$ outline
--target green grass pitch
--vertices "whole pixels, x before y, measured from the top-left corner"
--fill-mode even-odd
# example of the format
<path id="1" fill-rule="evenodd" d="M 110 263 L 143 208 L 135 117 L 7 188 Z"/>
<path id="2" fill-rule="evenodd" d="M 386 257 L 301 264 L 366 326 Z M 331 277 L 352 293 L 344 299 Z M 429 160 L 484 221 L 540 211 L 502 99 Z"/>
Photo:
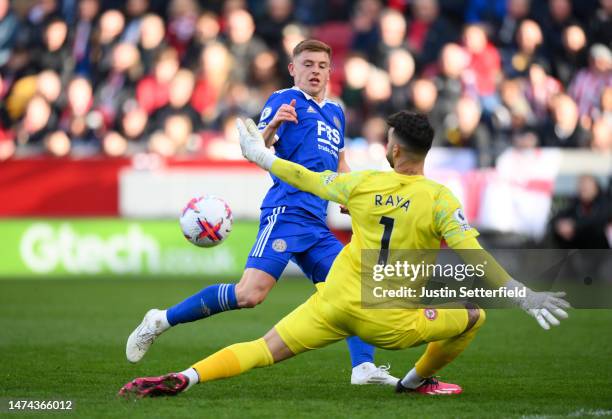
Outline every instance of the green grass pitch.
<path id="1" fill-rule="evenodd" d="M 250 417 L 273 418 L 326 417 L 375 418 L 510 417 L 542 418 L 573 417 L 612 417 L 612 311 L 573 310 L 562 326 L 549 332 L 542 331 L 534 320 L 518 310 L 488 311 L 488 321 L 467 351 L 440 373 L 442 378 L 462 385 L 465 393 L 456 397 L 426 397 L 415 395 L 395 395 L 390 387 L 372 386 L 357 387 L 349 385 L 350 365 L 346 345 L 341 342 L 319 351 L 311 352 L 270 368 L 256 370 L 235 378 L 200 385 L 175 398 L 126 401 L 116 398 L 118 389 L 132 378 L 181 370 L 228 344 L 260 337 L 281 317 L 307 298 L 314 288 L 305 280 L 284 280 L 274 289 L 266 302 L 255 309 L 225 313 L 206 320 L 178 327 L 162 336 L 139 365 L 131 365 L 124 358 L 124 341 L 149 307 L 167 307 L 205 286 L 203 281 L 179 280 L 116 280 L 48 281 L 42 280 L 0 281 L 0 402 L 0 417 L 44 417 L 51 413 L 6 413 L 7 400 L 25 398 L 35 400 L 75 400 L 72 413 L 57 413 L 52 416 L 145 418 L 172 417 L 206 417 L 215 418 Z M 403 351 L 377 351 L 378 363 L 390 362 L 394 375 L 402 376 L 422 352 L 422 347 Z"/>

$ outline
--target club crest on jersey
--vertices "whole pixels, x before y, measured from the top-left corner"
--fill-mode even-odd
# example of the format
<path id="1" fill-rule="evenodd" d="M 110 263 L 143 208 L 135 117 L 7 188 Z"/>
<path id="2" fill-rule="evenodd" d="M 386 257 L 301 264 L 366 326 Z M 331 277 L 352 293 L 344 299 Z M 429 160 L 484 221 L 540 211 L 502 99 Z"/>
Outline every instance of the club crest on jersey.
<path id="1" fill-rule="evenodd" d="M 404 197 L 397 195 L 392 195 L 384 196 L 380 194 L 376 194 L 374 197 L 374 206 L 391 206 L 404 209 L 405 212 L 407 212 L 411 201 Z"/>
<path id="2" fill-rule="evenodd" d="M 436 319 L 438 314 L 436 309 L 431 308 L 427 308 L 425 309 L 424 310 L 424 315 L 427 319 L 432 321 Z"/>
<path id="3" fill-rule="evenodd" d="M 335 125 L 337 128 L 341 128 L 341 123 L 338 117 L 334 116 L 333 119 L 333 121 Z"/>
<path id="4" fill-rule="evenodd" d="M 280 253 L 286 251 L 287 247 L 287 244 L 285 240 L 281 239 L 276 239 L 272 244 L 272 246 L 273 250 Z"/>
<path id="5" fill-rule="evenodd" d="M 459 208 L 454 211 L 453 215 L 455 219 L 459 224 L 462 231 L 467 231 L 471 229 L 471 227 L 468 222 L 461 208 Z"/>
<path id="6" fill-rule="evenodd" d="M 272 112 L 272 108 L 270 107 L 265 107 L 262 112 L 260 117 L 260 121 L 262 121 L 266 119 L 270 116 Z"/>

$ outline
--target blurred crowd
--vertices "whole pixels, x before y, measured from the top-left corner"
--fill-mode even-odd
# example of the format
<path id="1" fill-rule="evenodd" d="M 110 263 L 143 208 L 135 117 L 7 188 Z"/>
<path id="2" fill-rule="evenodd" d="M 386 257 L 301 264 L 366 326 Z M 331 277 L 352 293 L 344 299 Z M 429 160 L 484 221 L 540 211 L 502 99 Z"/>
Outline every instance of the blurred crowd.
<path id="1" fill-rule="evenodd" d="M 294 45 L 311 36 L 333 46 L 333 72 L 328 94 L 343 104 L 347 113 L 347 142 L 384 143 L 386 114 L 408 108 L 428 113 L 436 131 L 435 145 L 474 149 L 481 167 L 491 166 L 499 154 L 513 144 L 528 147 L 588 148 L 604 153 L 612 149 L 612 0 L 269 0 L 265 1 L 129 0 L 0 0 L 0 160 L 33 154 L 122 156 L 147 151 L 167 156 L 193 154 L 215 159 L 240 158 L 233 122 L 237 116 L 257 117 L 266 99 L 273 91 L 293 85 L 286 68 Z"/>

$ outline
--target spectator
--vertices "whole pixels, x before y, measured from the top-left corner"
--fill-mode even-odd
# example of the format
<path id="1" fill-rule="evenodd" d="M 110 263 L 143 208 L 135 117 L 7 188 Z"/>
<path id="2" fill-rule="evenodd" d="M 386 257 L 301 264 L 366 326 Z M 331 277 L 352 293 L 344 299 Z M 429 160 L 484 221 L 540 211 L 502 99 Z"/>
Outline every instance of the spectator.
<path id="1" fill-rule="evenodd" d="M 279 55 L 278 66 L 279 64 L 278 71 L 281 77 L 283 78 L 282 83 L 283 86 L 289 86 L 293 84 L 293 79 L 287 70 L 289 62 L 292 60 L 292 52 L 296 45 L 307 38 L 308 32 L 306 28 L 298 24 L 293 23 L 286 26 L 282 32 L 282 49 Z"/>
<path id="2" fill-rule="evenodd" d="M 219 104 L 218 111 L 218 115 L 215 121 L 215 128 L 223 125 L 229 116 L 236 115 L 250 116 L 257 117 L 266 98 L 258 95 L 258 90 L 250 88 L 247 84 L 235 81 L 229 83 L 226 94 L 222 98 Z"/>
<path id="3" fill-rule="evenodd" d="M 381 14 L 379 20 L 380 40 L 374 57 L 370 57 L 378 67 L 383 67 L 388 60 L 390 52 L 395 49 L 402 48 L 407 49 L 406 37 L 407 25 L 405 18 L 400 12 L 392 9 L 385 9 Z"/>
<path id="4" fill-rule="evenodd" d="M 71 52 L 75 67 L 74 73 L 83 75 L 87 77 L 91 77 L 91 40 L 94 29 L 94 23 L 100 7 L 99 0 L 80 0 L 78 4 L 78 18 L 70 37 Z"/>
<path id="5" fill-rule="evenodd" d="M 464 43 L 469 57 L 468 65 L 465 72 L 465 80 L 471 93 L 477 97 L 481 105 L 484 114 L 489 116 L 499 105 L 499 99 L 496 92 L 497 85 L 501 77 L 501 64 L 499 52 L 488 40 L 487 35 L 483 26 L 475 24 L 471 24 L 465 28 L 463 36 Z"/>
<path id="6" fill-rule="evenodd" d="M 548 7 L 547 14 L 543 17 L 542 22 L 543 31 L 546 35 L 545 40 L 548 49 L 554 54 L 556 54 L 563 49 L 562 42 L 562 35 L 565 28 L 570 25 L 579 23 L 572 16 L 572 5 L 571 0 L 548 0 Z"/>
<path id="7" fill-rule="evenodd" d="M 104 152 L 107 156 L 114 157 L 118 157 L 123 155 L 127 153 L 128 147 L 128 143 L 126 139 L 121 136 L 118 132 L 114 131 L 109 131 L 104 137 L 102 141 L 102 147 Z"/>
<path id="8" fill-rule="evenodd" d="M 524 84 L 524 94 L 528 101 L 532 112 L 536 120 L 545 121 L 548 116 L 548 112 L 550 107 L 550 102 L 553 97 L 562 92 L 562 86 L 560 82 L 546 73 L 546 64 L 538 62 L 534 62 L 530 65 L 528 78 Z"/>
<path id="9" fill-rule="evenodd" d="M 453 114 L 447 115 L 444 122 L 444 137 L 443 141 L 444 145 L 456 147 L 465 147 L 474 149 L 478 154 L 478 159 L 480 167 L 486 167 L 492 164 L 493 159 L 490 142 L 490 136 L 485 126 L 480 123 L 482 113 L 479 104 L 473 99 L 469 97 L 462 97 L 457 103 Z"/>
<path id="10" fill-rule="evenodd" d="M 58 0 L 37 0 L 30 3 L 31 7 L 27 11 L 27 15 L 22 25 L 20 25 L 20 29 L 23 33 L 18 34 L 19 40 L 24 45 L 29 48 L 36 48 L 43 43 L 43 33 L 40 29 L 47 21 L 58 18 Z M 13 6 L 17 7 L 20 2 L 13 2 Z"/>
<path id="11" fill-rule="evenodd" d="M 134 101 L 128 101 L 123 106 L 122 113 L 119 119 L 117 130 L 110 131 L 104 136 L 103 143 L 103 148 L 105 153 L 111 156 L 119 156 L 127 154 L 133 154 L 146 151 L 147 146 L 148 134 L 147 126 L 148 120 L 148 113 Z"/>
<path id="12" fill-rule="evenodd" d="M 436 106 L 438 97 L 436 86 L 433 81 L 425 78 L 421 78 L 414 81 L 412 85 L 411 96 L 412 107 L 415 111 L 426 114 L 428 115 L 429 121 L 433 128 L 435 133 L 441 133 L 443 130 L 442 125 L 443 117 Z"/>
<path id="13" fill-rule="evenodd" d="M 364 55 L 354 53 L 347 57 L 344 63 L 344 85 L 342 89 L 342 100 L 346 107 L 346 136 L 353 137 L 359 135 L 361 122 L 366 117 L 365 110 L 364 91 L 373 66 L 369 63 Z"/>
<path id="14" fill-rule="evenodd" d="M 582 27 L 578 25 L 569 25 L 564 29 L 562 43 L 563 48 L 555 52 L 552 58 L 553 69 L 553 73 L 566 87 L 575 76 L 578 70 L 586 66 L 588 61 L 587 40 L 586 35 Z"/>
<path id="15" fill-rule="evenodd" d="M 21 118 L 27 107 L 29 101 L 36 94 L 37 75 L 28 75 L 18 79 L 11 87 L 3 104 L 4 105 L 7 118 L 12 122 L 14 122 Z"/>
<path id="16" fill-rule="evenodd" d="M 125 24 L 125 19 L 122 13 L 114 9 L 110 9 L 103 13 L 100 18 L 97 31 L 92 47 L 92 68 L 96 68 L 92 78 L 95 86 L 108 75 L 112 65 L 112 61 L 113 49 L 118 45 L 120 36 L 123 31 Z"/>
<path id="17" fill-rule="evenodd" d="M 158 109 L 152 116 L 152 120 L 155 121 L 156 126 L 165 131 L 164 127 L 167 119 L 174 115 L 183 115 L 190 119 L 190 125 L 192 130 L 200 130 L 202 125 L 200 116 L 190 103 L 195 85 L 195 78 L 192 72 L 186 69 L 180 69 L 175 75 L 169 86 L 169 92 L 168 103 L 164 106 Z"/>
<path id="18" fill-rule="evenodd" d="M 152 14 L 147 14 L 141 18 L 138 45 L 144 74 L 150 74 L 153 68 L 156 57 L 167 48 L 165 41 L 165 26 L 163 20 L 158 15 Z"/>
<path id="19" fill-rule="evenodd" d="M 153 74 L 146 76 L 138 81 L 136 89 L 136 98 L 139 104 L 149 115 L 168 103 L 170 86 L 171 81 L 175 76 L 179 68 L 179 60 L 177 51 L 173 47 L 169 47 L 159 53 L 156 59 L 153 70 Z"/>
<path id="20" fill-rule="evenodd" d="M 530 12 L 531 0 L 507 0 L 507 11 L 497 30 L 496 29 L 497 43 L 503 48 L 507 48 L 516 46 L 516 32 L 523 21 L 529 17 Z"/>
<path id="21" fill-rule="evenodd" d="M 71 74 L 74 65 L 72 61 L 70 52 L 67 41 L 68 29 L 67 23 L 58 18 L 52 18 L 45 26 L 43 32 L 43 47 L 36 54 L 36 64 L 38 69 L 48 69 L 53 70 L 60 75 L 63 81 L 66 81 Z"/>
<path id="22" fill-rule="evenodd" d="M 407 41 L 410 49 L 415 55 L 420 68 L 435 62 L 444 44 L 456 41 L 458 29 L 452 23 L 442 16 L 440 16 L 440 12 L 438 0 L 415 0 L 412 4 L 412 17 L 407 34 Z"/>
<path id="23" fill-rule="evenodd" d="M 206 45 L 201 54 L 200 59 L 200 67 L 192 98 L 191 103 L 194 108 L 202 117 L 206 123 L 211 123 L 218 115 L 219 110 L 218 107 L 220 98 L 227 90 L 229 82 L 230 72 L 233 65 L 233 60 L 227 48 L 222 44 L 218 42 L 213 42 Z"/>
<path id="24" fill-rule="evenodd" d="M 364 122 L 362 131 L 363 137 L 369 145 L 376 144 L 382 145 L 386 144 L 387 140 L 387 126 L 385 118 L 378 116 L 369 118 Z"/>
<path id="25" fill-rule="evenodd" d="M 197 143 L 194 137 L 194 129 L 191 118 L 185 114 L 175 114 L 168 117 L 164 122 L 163 131 L 173 143 L 175 147 L 175 154 L 184 154 L 189 151 L 193 151 Z"/>
<path id="26" fill-rule="evenodd" d="M 256 34 L 267 44 L 268 48 L 278 51 L 282 48 L 282 33 L 279 29 L 284 27 L 293 21 L 293 0 L 266 0 L 266 12 L 264 16 L 258 20 L 256 27 Z"/>
<path id="27" fill-rule="evenodd" d="M 57 157 L 64 157 L 68 155 L 73 149 L 71 141 L 67 134 L 62 131 L 55 131 L 48 134 L 44 139 L 44 145 L 46 149 L 52 156 Z"/>
<path id="28" fill-rule="evenodd" d="M 368 110 L 368 116 L 379 115 L 388 115 L 392 110 L 390 106 L 390 100 L 392 91 L 389 76 L 385 71 L 377 68 L 372 68 L 370 72 L 363 91 L 365 105 Z"/>
<path id="29" fill-rule="evenodd" d="M 77 149 L 81 149 L 81 152 L 88 153 L 92 153 L 98 151 L 100 146 L 99 141 L 99 133 L 102 126 L 101 114 L 93 110 L 93 89 L 90 82 L 86 79 L 82 77 L 77 77 L 70 81 L 67 90 L 67 105 L 61 114 L 59 124 L 60 129 L 68 134 Z"/>
<path id="30" fill-rule="evenodd" d="M 156 131 L 152 136 L 149 145 L 150 150 L 166 157 L 177 155 L 182 155 L 196 150 L 200 145 L 196 135 L 195 137 L 191 119 L 187 115 L 178 113 L 170 115 L 164 122 L 160 130 Z"/>
<path id="31" fill-rule="evenodd" d="M 468 63 L 468 57 L 465 51 L 458 44 L 452 43 L 445 45 L 440 55 L 439 62 L 439 74 L 435 77 L 434 82 L 436 84 L 438 95 L 437 105 L 440 112 L 443 115 L 452 113 L 458 101 L 463 93 L 463 82 L 462 77 Z"/>
<path id="32" fill-rule="evenodd" d="M 197 21 L 194 35 L 190 41 L 183 61 L 183 65 L 193 70 L 197 70 L 199 59 L 203 50 L 208 44 L 219 41 L 220 27 L 217 15 L 211 12 L 204 12 L 199 17 Z"/>
<path id="33" fill-rule="evenodd" d="M 62 105 L 60 98 L 62 91 L 62 84 L 59 76 L 54 70 L 45 70 L 38 74 L 36 81 L 36 93 L 43 96 L 51 106 L 56 114 L 60 109 Z"/>
<path id="34" fill-rule="evenodd" d="M 121 37 L 121 42 L 137 44 L 141 38 L 141 27 L 143 20 L 143 18 L 149 8 L 149 0 L 127 0 L 125 9 L 126 21 L 126 25 Z"/>
<path id="35" fill-rule="evenodd" d="M 140 150 L 140 146 L 146 142 L 148 130 L 147 122 L 149 122 L 147 113 L 143 108 L 138 106 L 133 101 L 124 105 L 124 111 L 119 121 L 119 131 L 128 142 L 130 147 L 139 147 L 136 149 Z"/>
<path id="36" fill-rule="evenodd" d="M 600 8 L 595 12 L 595 16 L 590 19 L 590 33 L 592 42 L 610 46 L 612 43 L 612 1 L 608 0 L 600 0 Z"/>
<path id="37" fill-rule="evenodd" d="M 590 48 L 590 63 L 588 68 L 580 70 L 570 84 L 568 91 L 569 94 L 577 103 L 580 116 L 585 118 L 582 121 L 582 125 L 588 129 L 593 116 L 596 114 L 600 102 L 601 94 L 606 87 L 612 86 L 612 52 L 605 46 L 600 44 L 596 44 Z"/>
<path id="38" fill-rule="evenodd" d="M 573 148 L 586 146 L 589 142 L 589 137 L 588 132 L 583 129 L 579 122 L 579 114 L 577 106 L 571 97 L 565 94 L 561 94 L 551 100 L 552 119 L 547 125 L 544 131 L 543 140 L 541 145 L 547 147 Z"/>
<path id="39" fill-rule="evenodd" d="M 376 57 L 379 39 L 380 36 L 378 23 L 380 18 L 382 7 L 381 1 L 377 0 L 359 0 L 355 5 L 351 19 L 351 23 L 354 35 L 351 43 L 353 51 L 362 53 L 366 56 L 372 58 Z"/>
<path id="40" fill-rule="evenodd" d="M 137 48 L 133 44 L 127 43 L 120 43 L 113 49 L 112 60 L 112 66 L 106 78 L 99 83 L 96 89 L 94 102 L 96 107 L 102 114 L 105 128 L 114 126 L 117 111 L 126 100 L 134 96 L 134 92 L 137 82 L 142 75 Z"/>
<path id="41" fill-rule="evenodd" d="M 9 60 L 11 52 L 15 45 L 19 28 L 19 20 L 11 9 L 10 0 L 0 0 L 0 68 L 4 66 Z"/>
<path id="42" fill-rule="evenodd" d="M 519 79 L 503 80 L 500 89 L 500 93 L 502 101 L 502 105 L 496 110 L 493 120 L 495 128 L 504 134 L 516 131 L 521 131 L 529 127 L 535 127 L 542 122 L 536 118 L 525 95 L 523 86 L 525 83 Z"/>
<path id="43" fill-rule="evenodd" d="M 606 226 L 609 222 L 610 212 L 610 202 L 594 177 L 590 175 L 583 175 L 578 180 L 577 197 L 564 209 L 559 212 L 551 221 L 553 237 L 559 247 L 573 249 L 610 249 L 606 236 Z"/>
<path id="44" fill-rule="evenodd" d="M 609 123 L 612 127 L 612 86 L 608 86 L 602 91 L 601 98 L 599 107 L 594 113 L 594 117 L 597 119 L 603 119 Z"/>
<path id="45" fill-rule="evenodd" d="M 180 57 L 183 57 L 192 38 L 195 32 L 196 24 L 199 14 L 199 6 L 195 0 L 172 0 L 168 7 L 168 28 L 167 32 L 170 45 L 174 47 L 178 52 Z"/>
<path id="46" fill-rule="evenodd" d="M 171 157 L 176 153 L 176 149 L 175 145 L 169 137 L 161 130 L 156 130 L 158 131 L 153 132 L 149 140 L 148 144 L 148 148 L 150 152 L 157 154 L 164 157 Z"/>
<path id="47" fill-rule="evenodd" d="M 393 112 L 399 111 L 406 108 L 410 100 L 410 90 L 409 85 L 415 72 L 415 62 L 412 56 L 407 50 L 401 49 L 396 49 L 389 54 L 389 59 L 387 67 L 387 71 L 389 74 L 392 90 L 390 101 Z"/>
<path id="48" fill-rule="evenodd" d="M 275 91 L 281 89 L 281 84 L 277 73 L 278 63 L 278 57 L 276 53 L 270 50 L 265 50 L 256 55 L 251 65 L 251 78 L 249 85 L 254 87 L 258 90 L 262 96 L 267 97 Z"/>
<path id="49" fill-rule="evenodd" d="M 16 127 L 15 132 L 15 137 L 18 145 L 22 146 L 26 145 L 33 147 L 37 150 L 42 150 L 44 147 L 44 140 L 47 135 L 55 131 L 57 120 L 50 105 L 42 95 L 35 95 L 28 103 L 23 117 Z"/>
<path id="50" fill-rule="evenodd" d="M 516 36 L 517 46 L 508 48 L 502 54 L 503 73 L 507 78 L 525 77 L 531 64 L 535 61 L 544 61 L 546 58 L 541 54 L 540 47 L 543 42 L 543 36 L 539 26 L 534 20 L 524 20 L 520 25 L 517 31 Z"/>
<path id="51" fill-rule="evenodd" d="M 249 12 L 242 9 L 231 11 L 227 18 L 227 25 L 228 47 L 230 52 L 234 59 L 234 65 L 232 69 L 231 76 L 232 80 L 238 81 L 243 83 L 248 81 L 250 76 L 249 71 L 251 63 L 258 54 L 266 50 L 266 46 L 258 37 L 254 35 L 255 27 L 253 19 Z"/>
<path id="52" fill-rule="evenodd" d="M 239 140 L 235 126 L 236 118 L 239 116 L 235 114 L 227 115 L 222 122 L 221 132 L 214 135 L 205 143 L 205 151 L 208 158 L 215 160 L 240 160 L 242 157 Z"/>
<path id="53" fill-rule="evenodd" d="M 612 124 L 610 121 L 603 118 L 599 118 L 594 121 L 592 128 L 592 137 L 590 146 L 592 150 L 603 153 L 608 153 L 608 154 L 612 152 Z"/>
<path id="54" fill-rule="evenodd" d="M 16 149 L 15 143 L 12 138 L 2 137 L 0 140 L 0 162 L 7 160 L 14 156 Z"/>

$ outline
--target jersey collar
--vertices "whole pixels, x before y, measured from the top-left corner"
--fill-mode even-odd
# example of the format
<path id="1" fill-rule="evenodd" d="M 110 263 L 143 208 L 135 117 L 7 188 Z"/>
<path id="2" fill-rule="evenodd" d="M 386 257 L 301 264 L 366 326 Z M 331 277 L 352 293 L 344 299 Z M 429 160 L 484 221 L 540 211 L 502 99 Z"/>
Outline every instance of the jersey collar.
<path id="1" fill-rule="evenodd" d="M 318 102 L 311 96 L 302 90 L 298 87 L 297 86 L 293 86 L 292 89 L 298 91 L 302 93 L 307 100 L 311 100 L 315 102 L 316 104 L 322 108 L 328 101 L 326 97 L 322 102 Z"/>

